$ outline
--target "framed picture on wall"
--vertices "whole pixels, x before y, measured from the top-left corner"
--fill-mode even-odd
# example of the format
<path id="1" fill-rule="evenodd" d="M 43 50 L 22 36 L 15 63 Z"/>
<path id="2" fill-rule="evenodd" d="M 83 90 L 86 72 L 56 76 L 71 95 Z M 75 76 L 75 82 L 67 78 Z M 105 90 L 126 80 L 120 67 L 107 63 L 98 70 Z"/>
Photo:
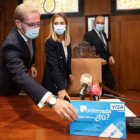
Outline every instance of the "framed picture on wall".
<path id="1" fill-rule="evenodd" d="M 94 24 L 95 18 L 99 15 L 89 15 L 85 17 L 86 19 L 85 18 L 86 24 L 86 32 L 90 31 L 94 28 Z M 105 32 L 108 40 L 112 39 L 110 37 L 110 15 L 101 15 L 105 17 L 105 22 L 103 31 Z"/>

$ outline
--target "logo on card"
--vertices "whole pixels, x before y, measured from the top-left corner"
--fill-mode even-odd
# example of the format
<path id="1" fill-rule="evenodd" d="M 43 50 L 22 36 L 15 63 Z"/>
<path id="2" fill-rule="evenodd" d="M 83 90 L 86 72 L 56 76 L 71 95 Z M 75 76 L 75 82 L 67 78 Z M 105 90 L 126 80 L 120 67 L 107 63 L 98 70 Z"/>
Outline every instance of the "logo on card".
<path id="1" fill-rule="evenodd" d="M 112 110 L 124 110 L 125 107 L 124 104 L 110 104 L 111 111 Z"/>
<path id="2" fill-rule="evenodd" d="M 80 105 L 80 111 L 83 112 L 87 109 L 87 106 L 83 105 Z"/>

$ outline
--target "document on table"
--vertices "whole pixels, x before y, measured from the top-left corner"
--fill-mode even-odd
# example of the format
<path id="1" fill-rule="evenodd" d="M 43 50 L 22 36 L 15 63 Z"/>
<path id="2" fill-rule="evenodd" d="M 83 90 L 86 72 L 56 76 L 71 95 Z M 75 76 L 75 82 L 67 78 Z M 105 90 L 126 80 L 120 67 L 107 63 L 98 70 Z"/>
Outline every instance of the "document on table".
<path id="1" fill-rule="evenodd" d="M 130 110 L 125 106 L 125 116 L 128 117 L 136 117 L 136 115 Z M 100 99 L 100 101 L 107 102 L 121 102 L 121 100 L 119 99 Z"/>

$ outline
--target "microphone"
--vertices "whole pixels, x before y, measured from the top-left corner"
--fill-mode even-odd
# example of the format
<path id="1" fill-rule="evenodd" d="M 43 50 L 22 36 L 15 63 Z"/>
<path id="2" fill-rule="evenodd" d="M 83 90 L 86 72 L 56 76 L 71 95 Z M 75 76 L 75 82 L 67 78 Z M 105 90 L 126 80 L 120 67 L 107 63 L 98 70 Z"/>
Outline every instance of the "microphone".
<path id="1" fill-rule="evenodd" d="M 86 73 L 82 75 L 80 79 L 80 83 L 82 86 L 82 87 L 79 92 L 78 95 L 83 98 L 84 98 L 87 87 L 90 86 L 91 82 L 92 84 L 92 76 L 90 74 Z"/>
<path id="2" fill-rule="evenodd" d="M 91 97 L 93 97 L 95 101 L 99 101 L 99 99 L 101 95 L 101 91 L 100 87 L 98 83 L 93 82 L 89 88 L 89 92 Z"/>
<path id="3" fill-rule="evenodd" d="M 122 99 L 123 100 L 127 100 L 135 102 L 139 102 L 140 104 L 140 101 L 130 99 L 118 97 L 110 94 L 103 94 L 103 97 L 114 98 Z"/>

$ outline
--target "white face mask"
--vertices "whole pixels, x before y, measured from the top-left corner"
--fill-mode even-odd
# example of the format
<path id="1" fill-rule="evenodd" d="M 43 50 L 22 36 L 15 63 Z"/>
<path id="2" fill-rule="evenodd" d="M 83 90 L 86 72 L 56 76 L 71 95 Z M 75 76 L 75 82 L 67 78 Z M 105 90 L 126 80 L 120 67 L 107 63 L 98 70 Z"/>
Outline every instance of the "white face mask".
<path id="1" fill-rule="evenodd" d="M 98 24 L 96 24 L 96 28 L 98 31 L 102 31 L 104 27 L 104 25 Z"/>
<path id="2" fill-rule="evenodd" d="M 34 39 L 39 35 L 39 31 L 40 27 L 39 28 L 29 29 L 31 28 L 26 28 L 26 34 L 24 34 L 27 39 Z"/>
<path id="3" fill-rule="evenodd" d="M 24 36 L 28 39 L 35 39 L 39 34 L 40 27 L 38 28 L 32 28 L 34 29 L 27 28 L 26 27 L 22 24 L 24 27 L 25 28 L 26 28 L 26 34 L 25 32 Z M 24 33 L 23 30 L 22 32 Z"/>
<path id="4" fill-rule="evenodd" d="M 54 25 L 54 30 L 58 36 L 59 35 L 60 35 L 64 33 L 66 29 L 65 25 Z"/>

